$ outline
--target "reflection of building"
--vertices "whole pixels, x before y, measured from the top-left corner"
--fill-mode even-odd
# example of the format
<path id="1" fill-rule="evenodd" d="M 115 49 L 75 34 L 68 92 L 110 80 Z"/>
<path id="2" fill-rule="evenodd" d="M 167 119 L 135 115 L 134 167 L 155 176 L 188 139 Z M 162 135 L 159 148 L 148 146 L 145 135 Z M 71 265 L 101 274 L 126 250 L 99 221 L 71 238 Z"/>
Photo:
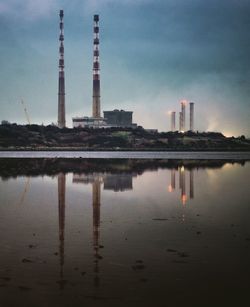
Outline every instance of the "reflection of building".
<path id="1" fill-rule="evenodd" d="M 132 179 L 132 175 L 130 174 L 108 174 L 104 179 L 104 190 L 112 190 L 116 192 L 120 191 L 121 192 L 128 190 L 132 190 L 133 188 Z"/>
<path id="2" fill-rule="evenodd" d="M 179 188 L 181 191 L 181 201 L 183 205 L 185 205 L 187 201 L 186 186 L 186 170 L 184 166 L 180 166 L 182 167 L 178 167 L 179 177 Z M 190 186 L 189 195 L 190 199 L 193 199 L 194 197 L 194 173 L 192 169 L 189 172 L 189 182 Z M 169 193 L 170 192 L 173 192 L 175 189 L 176 174 L 176 170 L 175 169 L 171 169 L 171 183 L 168 188 Z"/>
<path id="3" fill-rule="evenodd" d="M 87 184 L 94 183 L 98 177 L 98 179 L 100 183 L 104 183 L 103 189 L 106 190 L 111 190 L 115 192 L 122 192 L 133 189 L 133 174 L 97 174 L 93 173 L 95 174 L 87 174 L 89 175 L 81 174 L 73 174 L 73 183 L 78 183 Z"/>
<path id="4" fill-rule="evenodd" d="M 64 285 L 63 280 L 63 276 L 64 256 L 64 240 L 65 220 L 65 191 L 66 181 L 65 174 L 61 173 L 59 173 L 58 178 L 58 203 L 59 223 L 59 246 L 60 266 L 60 282 L 59 280 L 60 288 L 62 289 Z"/>
<path id="5" fill-rule="evenodd" d="M 73 183 L 90 184 L 92 184 L 96 179 L 98 177 L 100 181 L 103 181 L 103 177 L 100 175 L 95 173 L 91 174 L 86 174 L 88 175 L 82 174 L 78 174 L 74 173 L 73 176 Z"/>

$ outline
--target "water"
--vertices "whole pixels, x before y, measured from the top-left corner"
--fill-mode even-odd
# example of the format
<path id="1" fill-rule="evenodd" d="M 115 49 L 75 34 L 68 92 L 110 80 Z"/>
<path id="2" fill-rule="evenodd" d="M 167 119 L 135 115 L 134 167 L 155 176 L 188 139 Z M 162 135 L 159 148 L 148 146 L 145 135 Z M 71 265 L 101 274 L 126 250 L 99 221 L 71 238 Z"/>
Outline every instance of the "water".
<path id="1" fill-rule="evenodd" d="M 204 161 L 100 160 L 7 160 L 1 159 L 0 167 L 0 306 L 184 306 L 243 306 L 249 299 L 250 247 L 249 162 Z"/>
<path id="2" fill-rule="evenodd" d="M 145 151 L 84 151 L 0 151 L 0 158 L 71 158 L 75 158 L 112 159 L 220 159 L 229 160 L 227 159 L 242 160 L 240 159 L 250 160 L 250 152 L 203 152 L 205 151 L 197 152 L 179 152 L 163 151 L 157 152 L 153 151 L 149 152 Z"/>

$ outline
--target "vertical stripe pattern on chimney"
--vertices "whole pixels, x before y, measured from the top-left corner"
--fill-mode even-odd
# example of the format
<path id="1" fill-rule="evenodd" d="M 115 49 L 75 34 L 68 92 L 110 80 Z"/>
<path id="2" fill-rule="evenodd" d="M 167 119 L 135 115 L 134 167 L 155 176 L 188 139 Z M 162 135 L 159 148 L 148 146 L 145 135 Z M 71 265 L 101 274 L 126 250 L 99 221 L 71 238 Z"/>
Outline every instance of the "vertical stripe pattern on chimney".
<path id="1" fill-rule="evenodd" d="M 100 112 L 101 114 L 100 107 L 100 72 L 99 51 L 99 15 L 94 15 L 94 19 L 93 32 L 94 32 L 93 47 L 93 106 L 92 104 L 93 110 L 93 117 L 98 118 L 100 118 Z"/>
<path id="2" fill-rule="evenodd" d="M 65 127 L 66 123 L 65 118 L 65 86 L 64 65 L 64 25 L 63 20 L 64 14 L 63 10 L 60 10 L 60 15 L 59 13 L 60 19 L 60 31 L 59 40 L 60 44 L 59 49 L 59 71 L 58 92 L 58 127 L 61 128 Z"/>

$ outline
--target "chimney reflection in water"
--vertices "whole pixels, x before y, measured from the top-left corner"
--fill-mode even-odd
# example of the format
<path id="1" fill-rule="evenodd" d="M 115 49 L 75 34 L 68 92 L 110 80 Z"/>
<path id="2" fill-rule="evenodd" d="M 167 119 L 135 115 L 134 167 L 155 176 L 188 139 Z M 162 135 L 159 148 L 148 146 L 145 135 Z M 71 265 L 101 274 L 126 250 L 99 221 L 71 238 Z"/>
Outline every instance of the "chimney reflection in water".
<path id="1" fill-rule="evenodd" d="M 185 174 L 186 174 L 184 166 L 183 165 L 180 169 L 180 174 L 181 178 L 180 180 L 181 196 L 181 200 L 184 207 L 186 204 L 187 199 L 186 192 L 186 183 L 185 185 L 186 178 Z"/>
<path id="2" fill-rule="evenodd" d="M 95 256 L 94 264 L 95 262 L 94 271 L 95 275 L 94 280 L 94 284 L 97 288 L 99 285 L 99 278 L 98 274 L 99 272 L 99 268 L 98 263 L 99 265 L 99 260 L 103 258 L 99 255 L 99 248 L 100 228 L 100 210 L 101 202 L 100 204 L 101 194 L 101 178 L 97 177 L 93 180 L 92 186 L 92 190 L 93 220 L 93 238 L 94 258 Z"/>
<path id="3" fill-rule="evenodd" d="M 184 166 L 180 166 L 182 167 L 178 167 L 179 179 L 179 188 L 181 191 L 181 201 L 183 206 L 185 206 L 187 201 L 186 186 L 186 170 Z M 190 186 L 189 195 L 190 199 L 193 199 L 194 197 L 194 173 L 192 169 L 189 172 L 189 180 Z M 171 183 L 168 188 L 169 193 L 170 192 L 172 192 L 175 190 L 176 174 L 177 169 L 171 169 Z"/>
<path id="4" fill-rule="evenodd" d="M 93 218 L 93 238 L 94 258 L 95 256 L 94 264 L 95 262 L 94 271 L 95 275 L 94 280 L 94 284 L 97 288 L 99 285 L 99 275 L 98 277 L 99 269 L 99 260 L 103 258 L 99 255 L 99 251 L 100 225 L 100 206 L 101 188 L 102 178 L 97 176 L 97 177 L 92 178 L 92 196 Z M 60 267 L 60 279 L 59 281 L 60 289 L 64 289 L 64 283 L 65 285 L 63 268 L 64 266 L 64 243 L 65 221 L 65 197 L 66 179 L 66 175 L 62 173 L 59 173 L 58 178 L 58 204 L 59 226 L 59 245 Z"/>
<path id="5" fill-rule="evenodd" d="M 66 179 L 65 174 L 61 173 L 59 173 L 58 178 L 58 203 L 59 223 L 59 246 L 60 266 L 60 279 L 59 284 L 61 289 L 65 288 L 64 287 L 63 273 L 64 259 L 64 239 L 65 219 L 65 193 Z"/>
<path id="6" fill-rule="evenodd" d="M 190 171 L 190 199 L 193 199 L 194 197 L 194 174 L 192 168 Z"/>
<path id="7" fill-rule="evenodd" d="M 94 270 L 95 275 L 94 280 L 95 287 L 99 287 L 99 275 L 98 277 L 99 269 L 98 263 L 102 258 L 99 252 L 100 244 L 99 246 L 100 234 L 100 218 L 101 196 L 101 185 L 104 178 L 101 176 L 94 176 L 91 178 L 87 178 L 79 176 L 74 175 L 73 180 L 75 183 L 83 181 L 83 183 L 92 183 L 92 196 L 93 218 L 93 236 L 94 262 L 95 263 Z M 58 202 L 59 224 L 59 245 L 60 267 L 60 279 L 59 284 L 61 289 L 65 288 L 64 287 L 63 271 L 64 263 L 64 244 L 65 222 L 65 197 L 66 179 L 66 175 L 62 173 L 59 173 L 58 178 Z M 181 191 L 181 200 L 184 207 L 187 201 L 186 188 L 186 171 L 184 166 L 178 167 L 179 173 L 179 187 Z M 193 170 L 189 170 L 190 186 L 189 195 L 190 199 L 194 199 L 194 174 Z M 172 168 L 171 173 L 171 183 L 169 186 L 169 192 L 173 192 L 176 187 L 176 170 Z"/>

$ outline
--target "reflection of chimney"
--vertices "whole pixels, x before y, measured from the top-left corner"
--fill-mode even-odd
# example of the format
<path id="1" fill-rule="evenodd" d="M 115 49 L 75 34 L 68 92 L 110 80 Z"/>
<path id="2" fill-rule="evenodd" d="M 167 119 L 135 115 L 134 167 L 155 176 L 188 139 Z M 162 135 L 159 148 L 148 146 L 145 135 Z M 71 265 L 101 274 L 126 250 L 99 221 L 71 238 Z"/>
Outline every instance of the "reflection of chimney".
<path id="1" fill-rule="evenodd" d="M 58 202 L 59 222 L 59 238 L 60 246 L 59 244 L 60 264 L 60 286 L 62 290 L 64 284 L 63 281 L 63 276 L 64 256 L 64 239 L 65 219 L 65 191 L 66 181 L 65 174 L 61 173 L 59 173 L 58 178 Z"/>
<path id="2" fill-rule="evenodd" d="M 93 228 L 94 244 L 94 248 L 98 248 L 99 244 L 99 235 L 100 217 L 100 198 L 101 194 L 100 183 L 98 180 L 95 180 L 92 185 L 92 189 L 93 205 Z"/>
<path id="3" fill-rule="evenodd" d="M 190 199 L 193 199 L 194 197 L 194 173 L 192 169 L 190 171 Z"/>
<path id="4" fill-rule="evenodd" d="M 99 276 L 97 275 L 99 271 L 98 263 L 101 258 L 101 257 L 98 252 L 99 252 L 99 247 L 100 227 L 100 208 L 101 202 L 100 204 L 101 190 L 101 183 L 98 177 L 97 177 L 93 183 L 92 186 L 92 194 L 93 214 L 93 243 L 95 262 L 95 266 L 94 271 L 96 274 L 94 280 L 95 286 L 98 287 L 99 285 Z"/>
<path id="5" fill-rule="evenodd" d="M 183 188 L 182 187 L 182 178 L 181 171 L 181 167 L 179 167 L 179 189 Z"/>
<path id="6" fill-rule="evenodd" d="M 186 195 L 185 179 L 185 169 L 183 165 L 180 169 L 180 180 L 181 196 L 182 204 L 185 205 L 186 203 L 187 198 Z"/>
<path id="7" fill-rule="evenodd" d="M 171 169 L 171 185 L 169 187 L 169 192 L 171 192 L 175 190 L 175 169 Z"/>

